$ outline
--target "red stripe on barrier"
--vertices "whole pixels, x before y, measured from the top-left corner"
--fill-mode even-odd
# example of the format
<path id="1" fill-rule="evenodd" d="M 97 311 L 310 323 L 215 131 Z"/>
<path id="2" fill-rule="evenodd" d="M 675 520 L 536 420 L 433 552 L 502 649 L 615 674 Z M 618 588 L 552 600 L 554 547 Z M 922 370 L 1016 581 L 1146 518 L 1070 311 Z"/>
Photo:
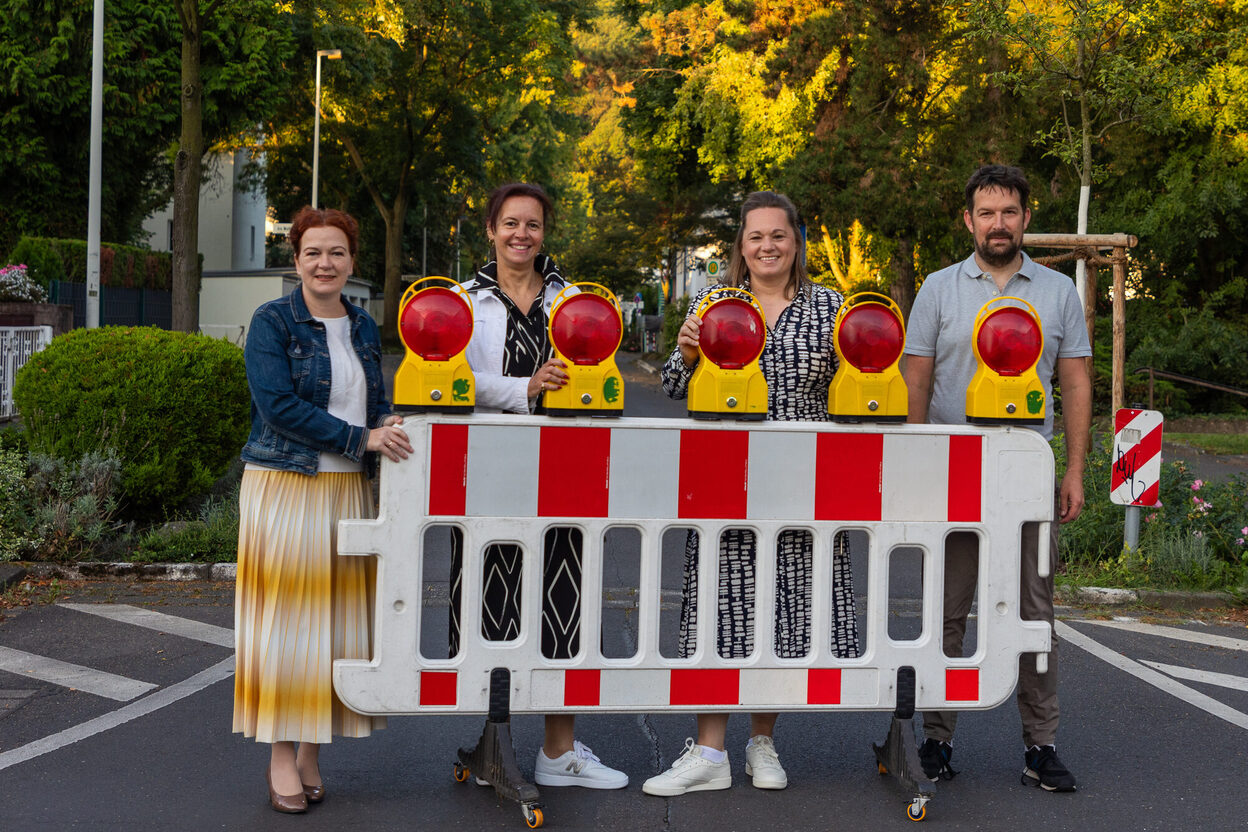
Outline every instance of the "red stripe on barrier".
<path id="1" fill-rule="evenodd" d="M 670 705 L 739 705 L 739 669 L 673 669 L 670 676 Z"/>
<path id="2" fill-rule="evenodd" d="M 543 426 L 540 431 L 538 502 L 538 516 L 605 517 L 608 511 L 611 429 L 581 427 Z"/>
<path id="3" fill-rule="evenodd" d="M 680 430 L 678 518 L 695 519 L 745 519 L 747 510 L 749 431 Z"/>
<path id="4" fill-rule="evenodd" d="M 455 706 L 457 702 L 457 672 L 420 671 L 420 694 L 419 705 L 424 706 Z"/>
<path id="5" fill-rule="evenodd" d="M 964 702 L 979 701 L 979 668 L 946 668 L 945 699 L 951 702 Z"/>
<path id="6" fill-rule="evenodd" d="M 468 434 L 469 427 L 465 425 L 436 424 L 431 427 L 429 462 L 429 515 L 461 515 L 465 514 L 466 496 Z"/>
<path id="7" fill-rule="evenodd" d="M 881 520 L 881 492 L 883 445 L 883 434 L 822 433 L 817 436 L 815 498 L 815 520 L 876 521 Z"/>
<path id="8" fill-rule="evenodd" d="M 600 702 L 600 669 L 578 669 L 564 671 L 564 706 L 598 706 Z"/>
<path id="9" fill-rule="evenodd" d="M 807 692 L 807 704 L 841 704 L 841 668 L 813 668 L 808 671 Z"/>
<path id="10" fill-rule="evenodd" d="M 982 437 L 950 435 L 949 440 L 948 492 L 948 522 L 979 522 L 981 518 L 982 471 Z"/>

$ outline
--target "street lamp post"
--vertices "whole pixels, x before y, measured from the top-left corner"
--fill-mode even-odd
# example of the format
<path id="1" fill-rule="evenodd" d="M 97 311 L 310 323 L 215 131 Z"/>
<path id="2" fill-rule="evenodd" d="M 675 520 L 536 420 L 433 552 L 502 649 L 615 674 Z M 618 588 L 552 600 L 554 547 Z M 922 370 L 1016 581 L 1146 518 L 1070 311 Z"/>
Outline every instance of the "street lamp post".
<path id="1" fill-rule="evenodd" d="M 321 105 L 321 58 L 327 58 L 331 60 L 341 59 L 342 54 L 340 49 L 316 50 L 316 79 L 313 154 L 311 205 L 314 209 L 318 207 L 319 146 Z"/>

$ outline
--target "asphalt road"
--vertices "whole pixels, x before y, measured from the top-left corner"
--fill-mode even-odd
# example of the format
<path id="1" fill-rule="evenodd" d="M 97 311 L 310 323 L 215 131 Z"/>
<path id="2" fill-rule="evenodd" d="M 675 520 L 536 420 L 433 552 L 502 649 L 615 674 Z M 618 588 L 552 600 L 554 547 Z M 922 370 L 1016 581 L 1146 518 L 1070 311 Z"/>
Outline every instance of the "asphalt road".
<path id="1" fill-rule="evenodd" d="M 365 740 L 337 740 L 321 756 L 328 798 L 303 817 L 280 816 L 268 807 L 264 781 L 267 747 L 231 734 L 233 589 L 232 584 L 92 582 L 63 587 L 53 603 L 34 605 L 0 622 L 0 831 L 46 830 L 503 829 L 524 829 L 519 810 L 487 788 L 452 781 L 456 748 L 476 742 L 482 717 L 419 716 L 391 719 L 389 728 Z M 1011 704 L 963 716 L 955 749 L 956 780 L 938 785 L 924 825 L 938 829 L 1149 830 L 1231 830 L 1246 826 L 1238 798 L 1248 757 L 1248 631 L 1242 622 L 1213 619 L 1092 621 L 1086 611 L 1067 609 L 1059 626 L 1063 653 L 1061 755 L 1080 779 L 1080 792 L 1058 796 L 1018 785 L 1022 754 L 1017 713 Z M 578 736 L 633 781 L 616 793 L 545 788 L 546 829 L 660 830 L 913 829 L 904 814 L 908 798 L 890 778 L 878 776 L 870 745 L 883 741 L 890 720 L 887 712 L 782 715 L 776 741 L 791 780 L 788 790 L 756 791 L 743 773 L 746 718 L 733 717 L 728 734 L 735 781 L 732 790 L 663 799 L 642 794 L 640 782 L 670 765 L 694 727 L 689 715 L 592 715 L 578 721 Z M 918 626 L 916 569 L 903 563 L 891 592 L 890 634 L 912 637 Z M 543 732 L 538 716 L 516 716 L 512 724 L 519 767 L 529 775 Z M 674 407 L 639 375 L 629 379 L 629 408 Z M 664 586 L 676 597 L 680 566 L 664 568 Z M 613 637 L 626 638 L 627 608 L 617 607 L 620 624 Z M 426 604 L 437 609 L 446 603 L 430 591 Z"/>

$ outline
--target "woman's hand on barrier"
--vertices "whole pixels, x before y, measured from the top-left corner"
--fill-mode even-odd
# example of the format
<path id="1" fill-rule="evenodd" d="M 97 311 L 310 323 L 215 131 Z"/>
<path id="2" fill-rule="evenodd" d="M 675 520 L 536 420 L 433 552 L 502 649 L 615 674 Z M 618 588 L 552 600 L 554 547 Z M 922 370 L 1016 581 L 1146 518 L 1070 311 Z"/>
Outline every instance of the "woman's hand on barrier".
<path id="1" fill-rule="evenodd" d="M 391 414 L 385 419 L 382 427 L 370 430 L 367 442 L 367 450 L 381 453 L 390 460 L 397 462 L 407 458 L 414 451 L 405 431 L 401 427 L 403 421 L 401 416 Z"/>
<path id="2" fill-rule="evenodd" d="M 566 385 L 568 376 L 564 369 L 566 365 L 562 360 L 552 358 L 541 366 L 528 383 L 527 394 L 530 399 L 536 398 L 540 393 L 546 390 L 556 390 Z"/>
<path id="3" fill-rule="evenodd" d="M 686 367 L 693 368 L 698 362 L 700 358 L 700 352 L 699 348 L 702 319 L 696 315 L 690 313 L 685 320 L 678 333 L 677 344 Z"/>

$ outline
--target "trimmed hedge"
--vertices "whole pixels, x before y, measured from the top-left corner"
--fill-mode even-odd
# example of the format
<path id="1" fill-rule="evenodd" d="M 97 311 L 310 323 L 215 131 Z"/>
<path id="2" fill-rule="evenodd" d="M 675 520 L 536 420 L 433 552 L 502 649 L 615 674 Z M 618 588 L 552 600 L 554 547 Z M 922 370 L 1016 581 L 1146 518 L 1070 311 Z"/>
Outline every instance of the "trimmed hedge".
<path id="1" fill-rule="evenodd" d="M 172 256 L 169 252 L 157 252 L 142 248 L 115 244 L 102 244 L 100 255 L 100 286 L 120 288 L 141 288 L 169 291 L 171 286 Z M 80 240 L 22 237 L 7 258 L 8 263 L 25 263 L 33 279 L 48 289 L 52 281 L 84 282 L 87 262 L 87 242 Z M 202 270 L 202 254 L 199 266 Z"/>
<path id="2" fill-rule="evenodd" d="M 72 461 L 101 448 L 113 448 L 122 462 L 121 486 L 132 515 L 157 514 L 205 494 L 236 458 L 250 430 L 250 403 L 242 350 L 228 341 L 147 327 L 107 327 L 96 329 L 78 329 L 55 338 L 49 347 L 32 357 L 17 375 L 13 398 L 24 422 L 31 450 Z"/>

